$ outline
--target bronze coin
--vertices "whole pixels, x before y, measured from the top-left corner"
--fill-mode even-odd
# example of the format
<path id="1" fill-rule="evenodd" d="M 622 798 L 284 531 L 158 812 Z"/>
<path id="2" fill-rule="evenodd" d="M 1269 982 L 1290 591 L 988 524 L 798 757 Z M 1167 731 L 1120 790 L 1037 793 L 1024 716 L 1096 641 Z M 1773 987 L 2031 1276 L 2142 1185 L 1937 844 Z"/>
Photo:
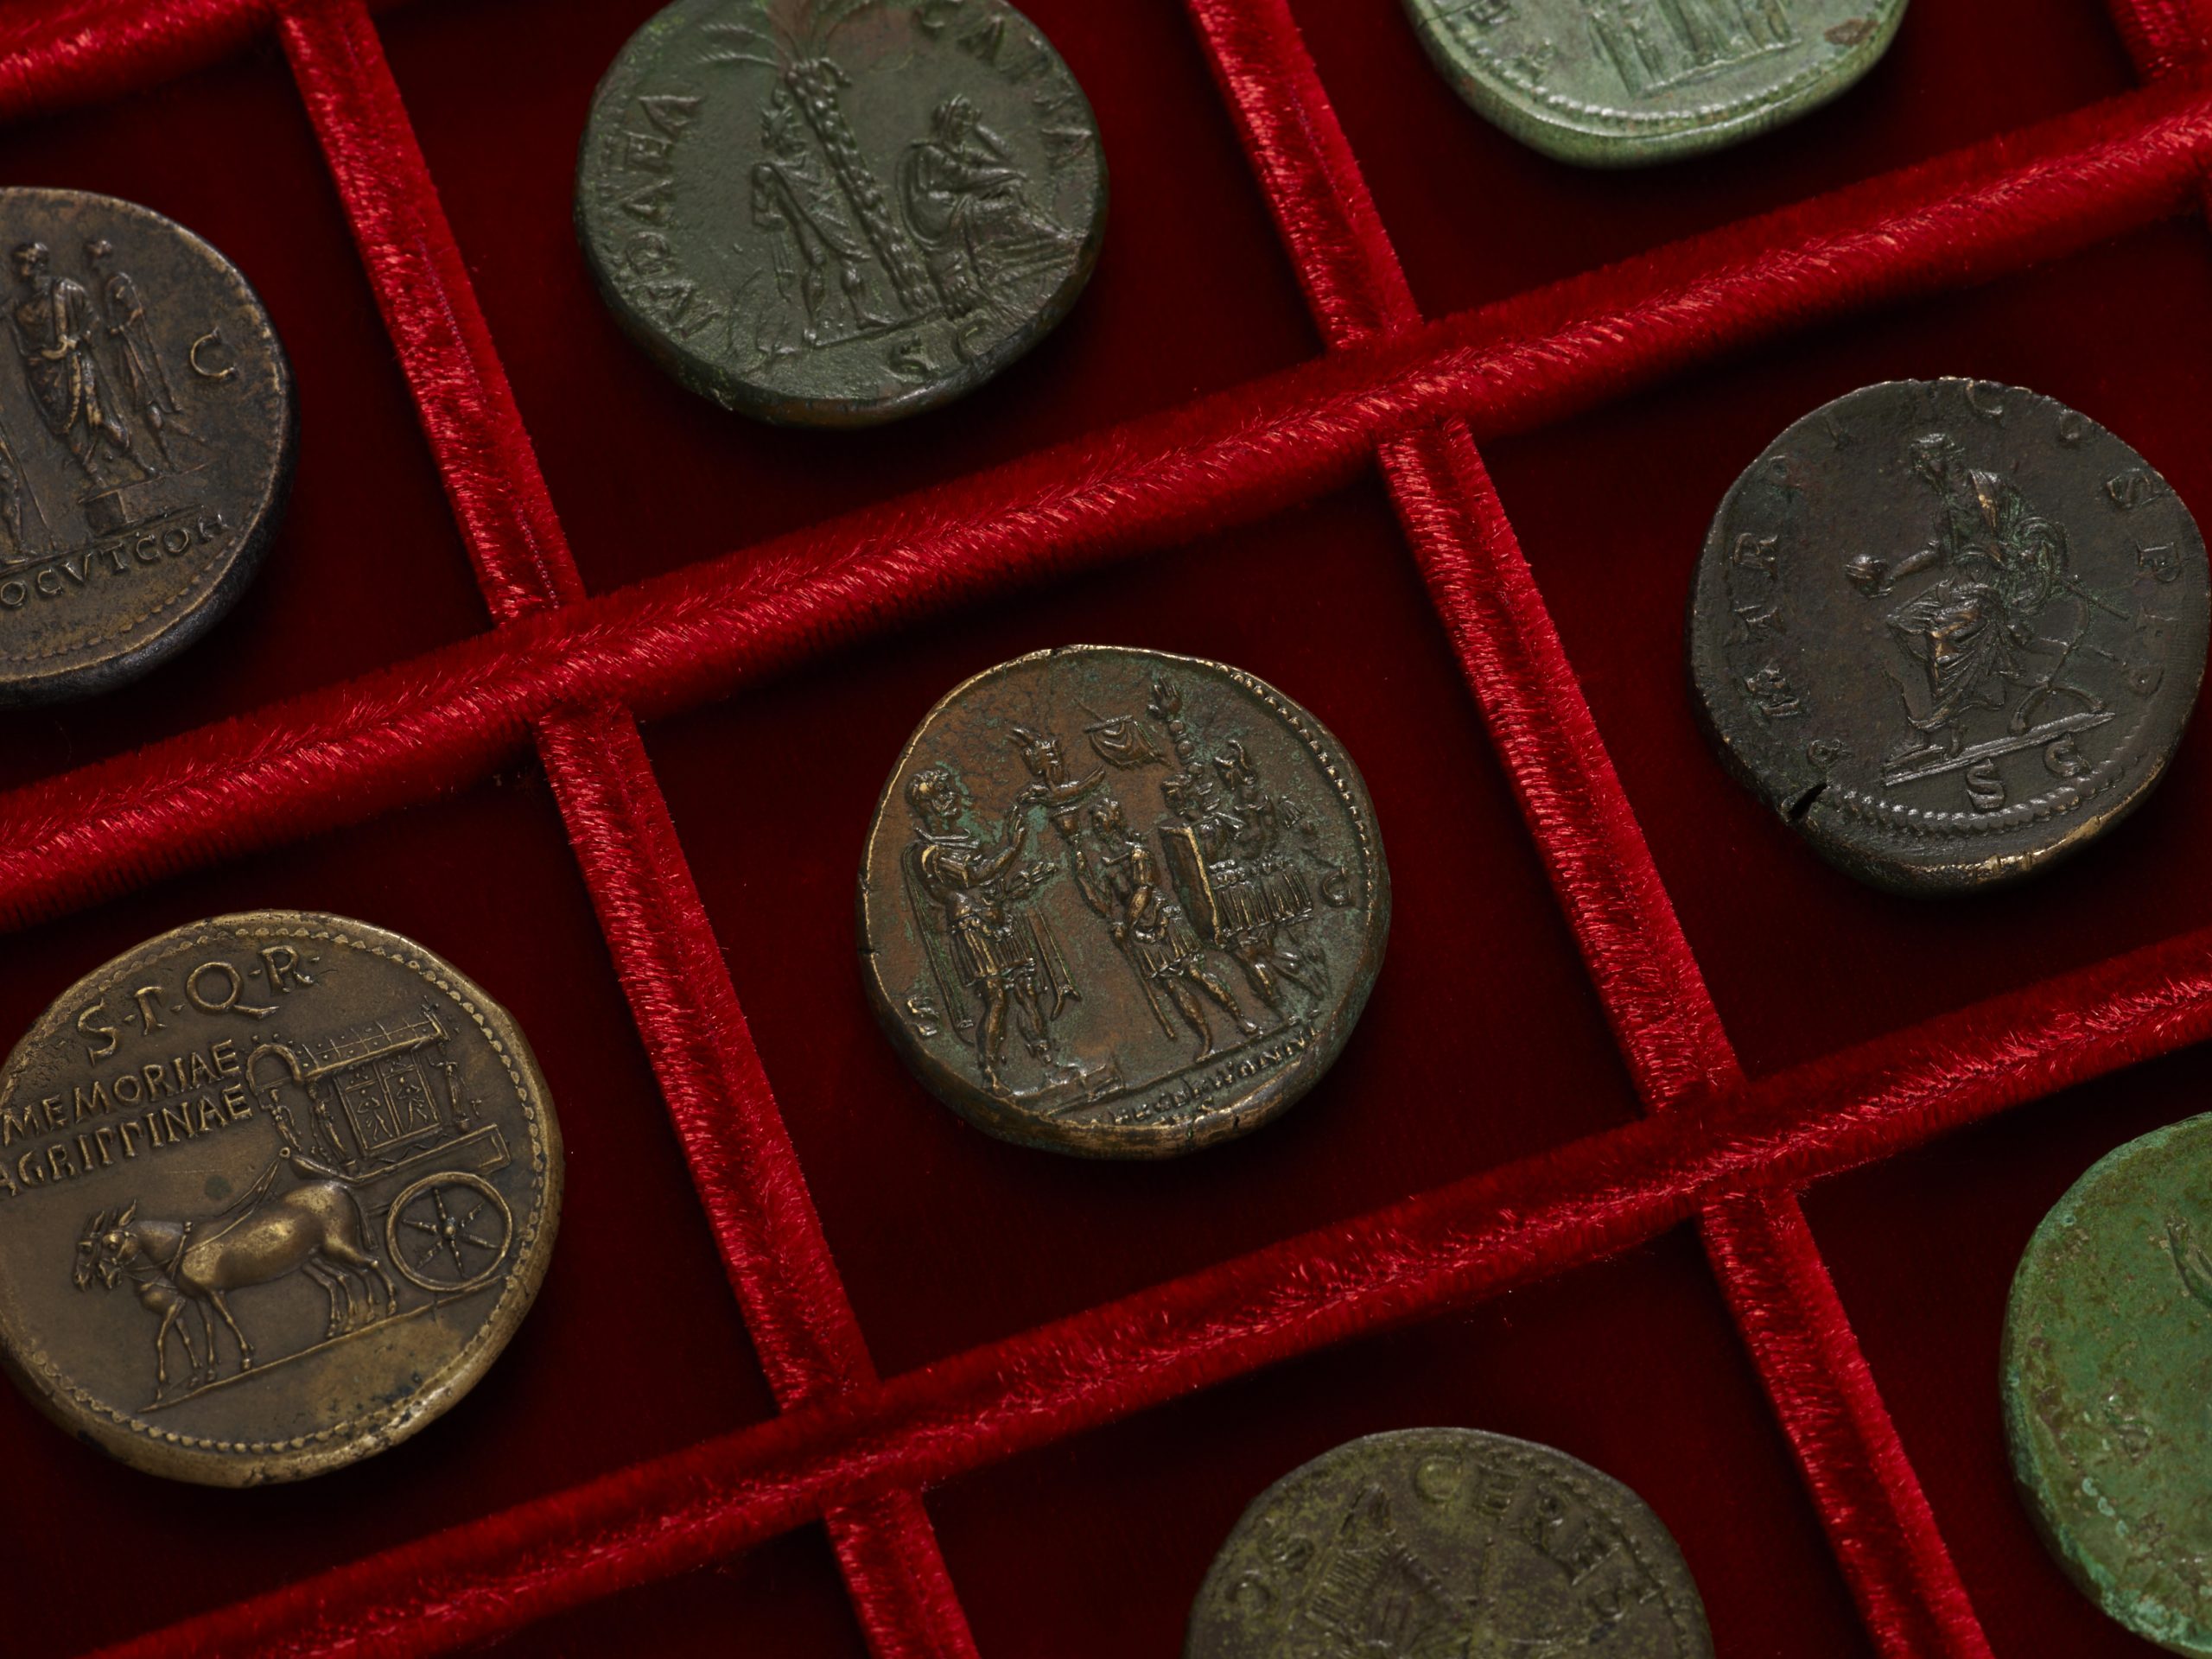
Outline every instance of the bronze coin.
<path id="1" fill-rule="evenodd" d="M 403 937 L 335 916 L 275 910 L 217 918 L 168 932 L 94 971 L 63 994 L 16 1048 L 0 1080 L 0 1361 L 33 1401 L 70 1432 L 138 1469 L 209 1484 L 246 1485 L 315 1475 L 378 1452 L 435 1420 L 475 1383 L 519 1325 L 542 1281 L 556 1233 L 562 1185 L 561 1135 L 543 1077 L 513 1019 L 448 963 Z"/>
<path id="2" fill-rule="evenodd" d="M 1611 1659 L 1712 1659 L 1713 1647 L 1699 1595 L 1675 1542 L 1654 1512 L 1628 1487 L 1557 1449 L 1501 1435 L 1460 1428 L 1420 1428 L 1375 1434 L 1338 1446 L 1283 1478 L 1248 1508 L 1208 1572 L 1190 1618 L 1184 1659 L 1303 1659 L 1357 1655 L 1382 1659 L 1459 1659 L 1591 1654 Z"/>
<path id="3" fill-rule="evenodd" d="M 0 365 L 0 706 L 34 703 L 105 690 L 136 677 L 206 632 L 240 595 L 272 540 L 290 488 L 298 418 L 289 365 L 261 302 L 238 271 L 201 238 L 147 208 L 105 196 L 55 188 L 0 188 L 0 217 L 10 265 L 8 363 Z"/>
<path id="4" fill-rule="evenodd" d="M 579 158 L 575 213 L 579 239 L 602 296 L 624 328 L 678 382 L 728 408 L 779 423 L 855 428 L 930 410 L 973 390 L 1023 354 L 1065 317 L 1088 282 L 1103 237 L 1109 186 L 1098 131 L 1084 92 L 1048 40 L 1006 0 L 676 0 L 629 40 L 595 92 Z"/>
<path id="5" fill-rule="evenodd" d="M 1777 437 L 1729 489 L 1697 568 L 1688 629 L 1690 670 L 1700 712 L 1726 765 L 1823 856 L 1866 881 L 1905 893 L 1948 893 L 2013 881 L 2083 846 L 2144 800 L 2173 754 L 2196 701 L 2210 624 L 2205 544 L 2189 511 L 2144 457 L 2094 421 L 2044 396 L 1988 381 L 1942 379 L 1869 385 L 1813 411 Z"/>
<path id="6" fill-rule="evenodd" d="M 1120 647 L 1076 645 L 1033 653 L 977 675 L 943 698 L 911 738 L 882 793 L 869 834 L 858 893 L 864 976 L 880 1022 L 924 1084 L 980 1128 L 1025 1145 L 1103 1157 L 1166 1157 L 1244 1133 L 1276 1116 L 1310 1088 L 1341 1051 L 1367 999 L 1388 938 L 1389 875 L 1366 788 L 1342 747 L 1312 715 L 1255 677 L 1202 659 Z"/>

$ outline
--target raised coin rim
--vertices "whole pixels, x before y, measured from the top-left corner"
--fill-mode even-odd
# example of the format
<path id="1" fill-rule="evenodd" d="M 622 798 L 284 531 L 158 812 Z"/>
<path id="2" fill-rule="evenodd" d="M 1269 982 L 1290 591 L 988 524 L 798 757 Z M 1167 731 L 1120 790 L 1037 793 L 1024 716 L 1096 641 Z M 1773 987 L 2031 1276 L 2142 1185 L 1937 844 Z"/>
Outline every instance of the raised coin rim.
<path id="1" fill-rule="evenodd" d="M 416 973 L 449 982 L 448 994 L 473 1008 L 490 1035 L 508 1046 L 512 1068 L 526 1084 L 520 1104 L 531 1129 L 531 1155 L 542 1166 L 543 1195 L 531 1217 L 529 1238 L 491 1314 L 448 1362 L 399 1403 L 346 1438 L 290 1452 L 233 1452 L 183 1446 L 127 1408 L 112 1408 L 125 1424 L 68 1400 L 60 1385 L 67 1380 L 41 1353 L 12 1272 L 0 1272 L 0 1368 L 54 1422 L 128 1465 L 150 1473 L 212 1486 L 240 1487 L 302 1479 L 340 1468 L 401 1443 L 441 1416 L 474 1387 L 505 1347 L 533 1304 L 543 1280 L 558 1228 L 564 1180 L 563 1142 L 549 1089 L 526 1037 L 508 1011 L 442 957 L 402 934 L 328 912 L 272 910 L 225 914 L 175 927 L 108 960 L 60 993 L 10 1052 L 0 1077 L 0 1101 L 7 1100 L 38 1043 L 65 1010 L 136 960 L 201 937 L 285 930 L 341 944 L 365 944 Z"/>
<path id="2" fill-rule="evenodd" d="M 137 645 L 111 656 L 93 657 L 94 645 L 54 658 L 58 666 L 20 672 L 0 658 L 0 708 L 31 707 L 93 695 L 129 684 L 198 641 L 229 613 L 259 571 L 281 526 L 289 499 L 297 455 L 300 419 L 298 397 L 290 363 L 265 302 L 237 266 L 198 233 L 144 205 L 98 193 L 49 187 L 0 187 L 0 215 L 17 199 L 42 198 L 66 204 L 93 203 L 106 210 L 149 222 L 156 232 L 188 242 L 238 284 L 245 298 L 260 315 L 269 343 L 273 387 L 283 410 L 266 488 L 245 514 L 225 563 L 217 560 L 196 581 L 206 588 L 203 598 Z"/>
<path id="3" fill-rule="evenodd" d="M 1277 1117 L 1313 1088 L 1336 1061 L 1358 1021 L 1382 965 L 1390 927 L 1391 889 L 1386 855 L 1370 796 L 1357 766 L 1332 732 L 1301 705 L 1256 676 L 1211 659 L 1139 646 L 1071 644 L 1033 651 L 969 677 L 933 703 L 903 745 L 868 822 L 856 885 L 858 943 L 868 1001 L 880 1026 L 911 1071 L 931 1093 L 977 1128 L 1014 1144 L 1096 1159 L 1158 1159 L 1180 1155 L 1247 1134 Z M 1322 763 L 1339 769 L 1339 797 L 1364 822 L 1364 844 L 1370 851 L 1365 945 L 1375 972 L 1360 976 L 1327 1021 L 1317 1026 L 1313 1046 L 1253 1091 L 1242 1106 L 1182 1125 L 1097 1124 L 1065 1129 L 1005 1105 L 938 1058 L 914 1037 L 899 1015 L 898 998 L 878 973 L 871 938 L 868 855 L 887 814 L 904 810 L 899 790 L 921 745 L 941 714 L 975 687 L 1044 660 L 1086 653 L 1140 658 L 1223 677 L 1284 718 Z"/>
<path id="4" fill-rule="evenodd" d="M 1996 380 L 1949 376 L 1874 382 L 1830 399 L 1788 423 L 1754 455 L 1722 494 L 1697 557 L 1685 613 L 1685 658 L 1696 720 L 1730 774 L 1827 862 L 1872 886 L 1910 897 L 1984 892 L 2017 882 L 2075 853 L 2120 822 L 2146 798 L 2164 775 L 2185 734 L 2201 689 L 2212 626 L 2212 570 L 2201 527 L 2185 500 L 2135 448 L 2101 423 L 2046 393 Z M 1909 858 L 1903 841 L 1883 839 L 1820 798 L 1801 814 L 1790 810 L 1797 784 L 1775 788 L 1777 777 L 1814 782 L 1808 766 L 1787 762 L 1763 772 L 1751 755 L 1759 746 L 1734 737 L 1717 711 L 1707 664 L 1722 663 L 1726 640 L 1718 636 L 1726 594 L 1726 528 L 1738 493 L 1753 481 L 1774 450 L 1797 430 L 1845 410 L 1853 401 L 1905 388 L 1976 389 L 2022 397 L 2075 417 L 2126 451 L 2158 483 L 2182 512 L 2208 608 L 2191 632 L 2190 660 L 2166 664 L 2169 681 L 2189 687 L 2146 719 L 2142 755 L 2101 809 L 2088 803 L 2066 832 L 2041 846 L 2018 847 L 2023 830 L 1992 832 L 1980 855 Z M 1973 849 L 1974 838 L 1961 835 L 1933 844 Z"/>
<path id="5" fill-rule="evenodd" d="M 1432 19 L 1436 0 L 1402 0 L 1416 33 L 1433 63 L 1471 108 L 1510 136 L 1556 161 L 1597 168 L 1630 168 L 1677 160 L 1730 147 L 1798 118 L 1840 96 L 1872 71 L 1887 53 L 1903 21 L 1909 0 L 1895 0 L 1893 10 L 1874 35 L 1849 49 L 1802 89 L 1772 101 L 1750 101 L 1729 116 L 1708 125 L 1671 128 L 1653 137 L 1639 137 L 1630 124 L 1568 117 L 1487 73 L 1478 59 L 1457 53 Z M 1677 119 L 1692 122 L 1695 111 L 1682 111 Z"/>
<path id="6" fill-rule="evenodd" d="M 575 237 L 602 304 L 652 362 L 686 389 L 729 410 L 774 425 L 830 429 L 862 429 L 940 408 L 978 390 L 1037 346 L 1067 318 L 1091 277 L 1103 243 L 1110 201 L 1110 178 L 1102 137 L 1091 147 L 1099 175 L 1096 204 L 1071 270 L 1037 312 L 996 346 L 943 379 L 912 388 L 893 397 L 872 399 L 791 396 L 761 388 L 665 334 L 632 307 L 601 261 L 592 234 L 599 210 L 588 188 L 591 153 L 605 111 L 625 100 L 646 72 L 644 58 L 664 47 L 660 36 L 690 24 L 692 11 L 713 11 L 728 0 L 674 0 L 640 26 L 620 48 L 594 90 L 579 143 L 573 209 Z M 993 0 L 1033 29 L 1065 73 L 1091 132 L 1100 132 L 1087 92 L 1047 34 L 1007 0 Z"/>
<path id="7" fill-rule="evenodd" d="M 1221 1659 L 1199 1649 L 1199 1614 L 1217 1594 L 1217 1580 L 1227 1572 L 1230 1554 L 1260 1522 L 1288 1486 L 1319 1474 L 1335 1463 L 1352 1461 L 1363 1449 L 1382 1449 L 1410 1459 L 1434 1447 L 1479 1455 L 1484 1450 L 1549 1466 L 1562 1478 L 1584 1482 L 1635 1518 L 1647 1519 L 1666 1549 L 1663 1562 L 1644 1563 L 1681 1595 L 1678 1623 L 1688 1624 L 1691 1640 L 1702 1647 L 1688 1659 L 1713 1659 L 1713 1643 L 1701 1596 L 1679 1542 L 1647 1500 L 1623 1481 L 1554 1446 L 1491 1431 L 1462 1427 L 1427 1427 L 1389 1430 L 1355 1438 L 1327 1450 L 1278 1478 L 1248 1505 L 1216 1553 L 1193 1601 L 1186 1628 L 1183 1659 Z"/>

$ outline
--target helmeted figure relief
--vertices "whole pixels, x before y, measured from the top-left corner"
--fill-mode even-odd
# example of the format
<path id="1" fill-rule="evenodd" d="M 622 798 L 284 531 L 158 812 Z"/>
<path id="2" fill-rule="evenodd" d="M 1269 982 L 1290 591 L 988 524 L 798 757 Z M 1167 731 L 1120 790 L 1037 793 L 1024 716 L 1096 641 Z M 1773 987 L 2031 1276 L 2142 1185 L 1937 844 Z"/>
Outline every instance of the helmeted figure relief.
<path id="1" fill-rule="evenodd" d="M 1162 796 L 1173 817 L 1160 825 L 1161 840 L 1177 888 L 1207 941 L 1235 957 L 1253 988 L 1272 1009 L 1283 1009 L 1286 982 L 1319 998 L 1326 990 L 1325 968 L 1318 953 L 1303 951 L 1287 931 L 1313 914 L 1310 893 L 1298 904 L 1304 878 L 1276 855 L 1281 823 L 1273 806 L 1222 798 L 1203 774 L 1192 771 L 1163 781 Z M 1256 788 L 1240 754 L 1224 775 Z"/>
<path id="2" fill-rule="evenodd" d="M 1217 1052 L 1205 1005 L 1210 1001 L 1246 1038 L 1257 1035 L 1262 1027 L 1248 1016 L 1208 962 L 1203 943 L 1178 902 L 1165 887 L 1158 863 L 1141 835 L 1128 827 L 1122 802 L 1111 796 L 1101 796 L 1089 809 L 1090 842 L 1081 855 L 1081 887 L 1086 899 L 1108 922 L 1113 937 L 1138 976 L 1163 1030 L 1173 1035 L 1175 1027 L 1166 1010 L 1172 1008 L 1199 1041 L 1194 1062 L 1211 1058 Z"/>
<path id="3" fill-rule="evenodd" d="M 1014 163 L 1012 147 L 984 124 L 967 98 L 957 94 L 940 104 L 932 114 L 929 136 L 911 144 L 899 168 L 904 214 L 948 314 L 957 319 L 995 304 L 1002 286 L 1031 270 L 1058 264 L 1076 238 L 1028 202 L 1027 174 Z"/>
<path id="4" fill-rule="evenodd" d="M 853 332 L 887 327 L 893 321 L 873 308 L 868 289 L 871 254 L 850 223 L 836 190 L 821 171 L 801 109 L 780 87 L 761 115 L 761 142 L 767 158 L 754 165 L 751 177 L 751 218 L 756 227 L 772 232 L 777 284 L 787 305 L 796 302 L 804 316 L 804 337 L 808 346 L 821 344 L 833 330 L 824 314 L 835 308 L 830 291 L 832 275 Z"/>
<path id="5" fill-rule="evenodd" d="M 1034 783 L 1015 798 L 995 840 L 968 829 L 966 791 L 950 766 L 932 764 L 913 773 L 904 796 L 917 821 L 917 833 L 902 858 L 908 899 L 953 1029 L 974 1039 L 981 1073 L 994 1090 L 1014 1093 L 1005 1079 L 1009 1027 L 1016 1029 L 1030 1061 L 1049 1086 L 1079 1075 L 1058 1059 L 1051 1027 L 1079 993 L 1049 921 L 1025 901 L 1058 871 L 1051 862 L 1022 861 L 1029 836 L 1028 810 L 1044 799 L 1044 786 Z"/>
<path id="6" fill-rule="evenodd" d="M 146 305 L 130 274 L 111 266 L 114 250 L 105 238 L 93 238 L 84 246 L 87 264 L 98 284 L 99 299 L 105 315 L 105 333 L 123 370 L 123 391 L 141 427 L 164 462 L 173 467 L 177 464 L 168 441 L 172 431 L 181 431 L 175 418 L 181 412 L 149 323 Z"/>
<path id="7" fill-rule="evenodd" d="M 14 338 L 29 389 L 48 430 L 61 442 L 96 488 L 105 489 L 132 474 L 143 480 L 155 473 L 134 454 L 130 430 L 116 410 L 94 348 L 103 328 L 89 292 L 75 280 L 51 273 L 49 251 L 42 242 L 30 242 L 16 248 L 13 257 L 22 291 L 11 315 Z"/>
<path id="8" fill-rule="evenodd" d="M 1884 760 L 1886 767 L 1910 766 L 1960 752 L 1966 717 L 1974 712 L 2012 709 L 2007 728 L 2016 734 L 2027 731 L 2038 710 L 2063 697 L 2093 713 L 2103 708 L 2100 698 L 2062 677 L 2082 630 L 2068 639 L 2045 639 L 2038 632 L 2047 613 L 2063 601 L 2122 615 L 2075 583 L 2064 528 L 2036 512 L 2017 486 L 2001 476 L 1967 466 L 1957 441 L 1938 432 L 1915 442 L 1910 457 L 1914 473 L 1941 495 L 1943 513 L 1938 534 L 1921 549 L 1893 563 L 1861 553 L 1845 566 L 1849 580 L 1868 597 L 1886 597 L 1898 582 L 1930 568 L 1941 570 L 1936 579 L 1890 613 L 1887 618 L 1920 693 L 1908 698 L 1909 731 Z"/>

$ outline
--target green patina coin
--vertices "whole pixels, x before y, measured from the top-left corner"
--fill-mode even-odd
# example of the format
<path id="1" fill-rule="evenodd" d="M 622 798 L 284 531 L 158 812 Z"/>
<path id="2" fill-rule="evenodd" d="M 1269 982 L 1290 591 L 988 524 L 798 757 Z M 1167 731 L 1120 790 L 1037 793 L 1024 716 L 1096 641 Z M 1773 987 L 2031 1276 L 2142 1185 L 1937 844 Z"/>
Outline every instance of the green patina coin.
<path id="1" fill-rule="evenodd" d="M 624 48 L 596 92 L 581 149 L 575 200 L 576 230 L 601 294 L 626 329 L 679 382 L 728 407 L 779 423 L 865 426 L 935 407 L 972 390 L 1022 354 L 1065 316 L 1088 281 L 1103 232 L 1108 179 L 1092 111 L 1068 67 L 1039 29 L 1002 0 L 679 0 L 647 22 Z"/>
<path id="2" fill-rule="evenodd" d="M 2005 1332 L 2001 1384 L 2014 1472 L 2040 1532 L 2071 1579 L 2113 1619 L 2175 1653 L 2212 1656 L 2212 1114 L 2147 1135 L 2110 1153 L 2070 1188 L 2034 1232 L 2014 1280 Z"/>
<path id="3" fill-rule="evenodd" d="M 1474 108 L 1514 137 L 1561 161 L 1604 168 L 1639 165 L 1717 149 L 1782 124 L 1834 98 L 1864 75 L 1885 52 L 1905 10 L 1905 0 L 1404 0 L 1428 53 Z"/>

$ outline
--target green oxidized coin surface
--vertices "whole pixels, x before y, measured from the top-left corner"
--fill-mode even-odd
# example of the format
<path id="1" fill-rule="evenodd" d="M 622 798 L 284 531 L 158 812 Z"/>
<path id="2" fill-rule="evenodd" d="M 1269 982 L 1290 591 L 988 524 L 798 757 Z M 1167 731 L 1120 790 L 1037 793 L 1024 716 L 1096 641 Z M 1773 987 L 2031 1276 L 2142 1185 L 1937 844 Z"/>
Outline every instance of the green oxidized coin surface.
<path id="1" fill-rule="evenodd" d="M 1834 98 L 1870 70 L 1887 48 L 1905 10 L 1905 0 L 1405 0 L 1429 54 L 1478 111 L 1523 143 L 1563 161 L 1593 166 L 1636 166 L 1721 148 L 1781 124 Z"/>
<path id="2" fill-rule="evenodd" d="M 2041 1534 L 2075 1583 L 2115 1620 L 2174 1652 L 2212 1656 L 2212 1116 L 2201 1116 L 2139 1138 L 2107 1154 L 2070 1188 L 2034 1232 L 2015 1277 L 2005 1332 L 2001 1384 L 2014 1472 Z"/>

